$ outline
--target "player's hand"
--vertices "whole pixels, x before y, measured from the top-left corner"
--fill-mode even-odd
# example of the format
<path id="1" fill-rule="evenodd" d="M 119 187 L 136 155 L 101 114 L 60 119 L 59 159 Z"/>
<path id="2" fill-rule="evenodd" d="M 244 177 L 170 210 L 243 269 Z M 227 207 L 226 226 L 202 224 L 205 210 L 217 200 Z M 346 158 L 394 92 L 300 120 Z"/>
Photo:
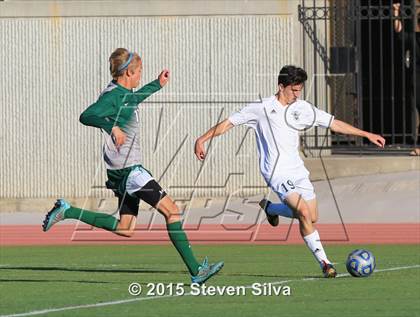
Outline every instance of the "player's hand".
<path id="1" fill-rule="evenodd" d="M 385 144 L 385 140 L 382 136 L 370 133 L 367 136 L 367 137 L 369 140 L 369 141 L 382 148 L 383 148 Z"/>
<path id="2" fill-rule="evenodd" d="M 116 147 L 119 151 L 120 146 L 124 144 L 126 140 L 126 135 L 118 126 L 114 126 L 112 129 L 112 136 Z"/>
<path id="3" fill-rule="evenodd" d="M 169 70 L 165 69 L 159 74 L 158 78 L 159 82 L 161 86 L 162 87 L 163 87 L 168 83 L 169 79 Z"/>
<path id="4" fill-rule="evenodd" d="M 204 147 L 204 144 L 199 140 L 201 139 L 197 139 L 195 143 L 195 154 L 198 159 L 199 160 L 201 161 L 205 159 L 206 155 Z"/>

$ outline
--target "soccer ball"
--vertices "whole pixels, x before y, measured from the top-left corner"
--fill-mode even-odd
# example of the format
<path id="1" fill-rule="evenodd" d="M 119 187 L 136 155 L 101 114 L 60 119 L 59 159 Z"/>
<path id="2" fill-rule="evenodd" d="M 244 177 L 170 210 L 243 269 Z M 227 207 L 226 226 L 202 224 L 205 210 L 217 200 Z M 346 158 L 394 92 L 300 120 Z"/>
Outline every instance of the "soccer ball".
<path id="1" fill-rule="evenodd" d="M 375 257 L 370 251 L 362 249 L 358 249 L 353 251 L 349 254 L 346 262 L 346 266 L 347 270 L 352 276 L 357 277 L 367 277 L 372 274 L 376 266 Z"/>

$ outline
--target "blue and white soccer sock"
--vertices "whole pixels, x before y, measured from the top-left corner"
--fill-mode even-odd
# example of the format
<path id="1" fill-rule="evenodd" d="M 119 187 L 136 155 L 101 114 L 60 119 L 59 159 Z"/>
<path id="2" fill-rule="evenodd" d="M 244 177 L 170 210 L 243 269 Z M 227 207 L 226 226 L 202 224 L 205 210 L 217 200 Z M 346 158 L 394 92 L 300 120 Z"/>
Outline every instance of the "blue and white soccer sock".
<path id="1" fill-rule="evenodd" d="M 314 256 L 322 268 L 323 261 L 329 264 L 331 263 L 328 259 L 325 252 L 320 240 L 320 238 L 317 230 L 314 231 L 314 232 L 304 237 L 303 238 L 307 246 L 311 251 Z"/>
<path id="2" fill-rule="evenodd" d="M 274 215 L 282 216 L 288 218 L 294 218 L 292 209 L 286 204 L 284 203 L 269 203 L 267 207 L 266 208 L 266 212 L 270 215 L 276 216 Z"/>

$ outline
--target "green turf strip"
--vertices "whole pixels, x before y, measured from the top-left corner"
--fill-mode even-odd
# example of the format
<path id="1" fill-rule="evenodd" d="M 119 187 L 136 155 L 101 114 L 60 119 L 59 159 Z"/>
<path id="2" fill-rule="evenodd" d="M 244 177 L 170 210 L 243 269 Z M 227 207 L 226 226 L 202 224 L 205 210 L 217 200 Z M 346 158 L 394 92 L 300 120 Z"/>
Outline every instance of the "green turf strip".
<path id="1" fill-rule="evenodd" d="M 142 316 L 266 316 L 272 315 L 294 316 L 420 316 L 420 268 L 381 272 L 377 272 L 368 278 L 354 278 L 346 276 L 332 280 L 320 279 L 320 271 L 312 256 L 304 246 L 217 245 L 211 246 L 195 246 L 194 250 L 199 259 L 208 254 L 210 261 L 225 260 L 225 266 L 218 276 L 209 281 L 207 285 L 251 286 L 254 282 L 265 283 L 289 280 L 285 284 L 290 286 L 291 296 L 254 296 L 250 288 L 246 289 L 246 296 L 184 296 L 168 298 L 141 299 L 128 294 L 127 287 L 132 282 L 138 282 L 147 290 L 147 283 L 190 283 L 189 276 L 175 250 L 170 246 L 125 246 L 3 247 L 0 252 L 0 315 L 23 313 L 33 311 L 130 299 L 137 301 L 117 305 L 52 312 L 43 315 L 50 316 L 139 316 L 140 311 Z M 325 247 L 330 259 L 336 262 L 339 273 L 345 273 L 344 261 L 351 250 L 362 247 L 370 250 L 377 256 L 377 270 L 420 264 L 420 245 L 347 246 L 331 246 Z M 185 293 L 191 289 L 185 285 Z"/>

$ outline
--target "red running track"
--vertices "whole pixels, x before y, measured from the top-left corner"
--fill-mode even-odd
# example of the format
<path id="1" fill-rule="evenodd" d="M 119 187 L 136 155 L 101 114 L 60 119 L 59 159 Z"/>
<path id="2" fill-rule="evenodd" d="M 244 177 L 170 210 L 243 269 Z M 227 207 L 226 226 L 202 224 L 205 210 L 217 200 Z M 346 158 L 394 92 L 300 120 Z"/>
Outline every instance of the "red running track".
<path id="1" fill-rule="evenodd" d="M 90 227 L 86 225 L 57 225 L 47 232 L 43 232 L 40 225 L 0 225 L 0 246 L 27 245 L 73 245 L 106 244 L 166 244 L 170 242 L 164 225 L 149 227 L 142 225 L 137 226 L 135 234 L 130 238 L 124 238 L 103 230 Z M 297 224 L 289 225 L 280 225 L 274 228 L 267 224 L 243 226 L 244 225 L 209 225 L 186 225 L 185 229 L 190 241 L 195 244 L 299 244 L 303 243 Z M 348 224 L 344 227 L 340 224 L 321 224 L 317 225 L 322 241 L 326 243 L 343 244 L 420 244 L 420 223 L 407 223 L 405 224 Z"/>

